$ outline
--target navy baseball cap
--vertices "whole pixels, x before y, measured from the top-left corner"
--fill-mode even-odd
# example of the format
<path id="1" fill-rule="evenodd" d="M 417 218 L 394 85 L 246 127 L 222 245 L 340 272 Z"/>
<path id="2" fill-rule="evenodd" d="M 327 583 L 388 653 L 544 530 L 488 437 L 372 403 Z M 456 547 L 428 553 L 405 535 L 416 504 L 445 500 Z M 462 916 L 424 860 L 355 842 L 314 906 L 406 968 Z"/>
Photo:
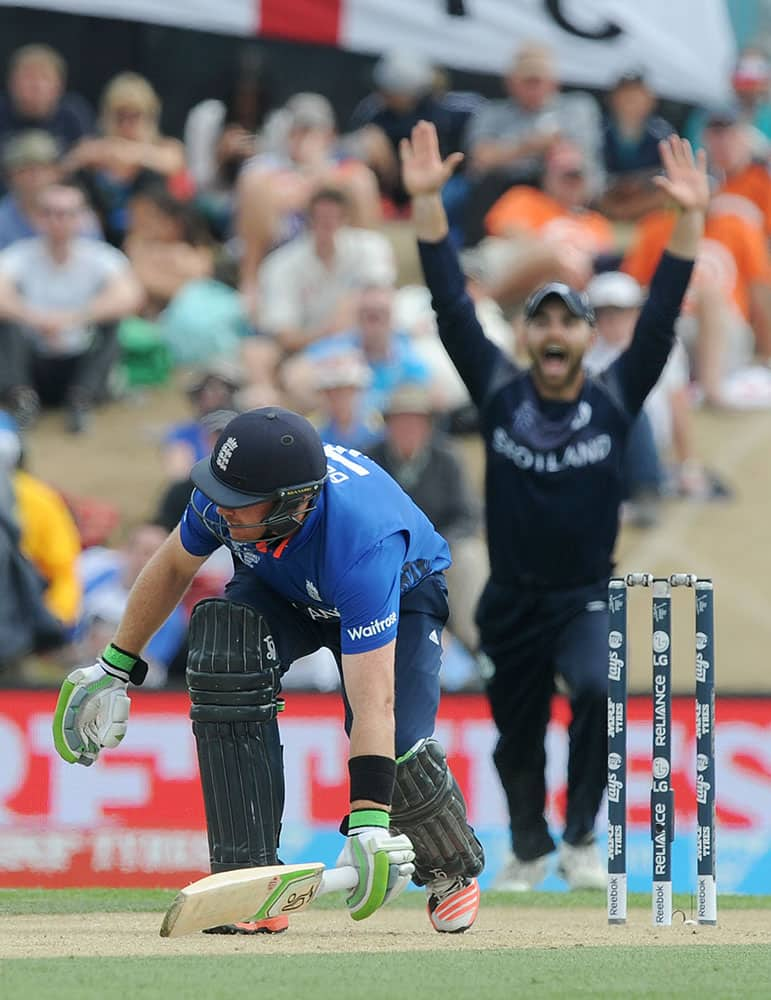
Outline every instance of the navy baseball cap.
<path id="1" fill-rule="evenodd" d="M 563 302 L 573 315 L 586 321 L 593 325 L 595 321 L 594 311 L 586 294 L 560 282 L 550 282 L 536 289 L 525 302 L 524 313 L 526 319 L 532 319 L 536 314 L 545 300 L 553 296 L 558 298 Z"/>
<path id="2" fill-rule="evenodd" d="M 196 487 L 217 506 L 235 509 L 268 500 L 284 498 L 294 493 L 303 493 L 323 483 L 327 473 L 326 457 L 318 433 L 309 421 L 295 412 L 278 407 L 263 407 L 237 415 L 222 430 L 209 457 L 196 462 L 191 471 L 191 478 Z"/>

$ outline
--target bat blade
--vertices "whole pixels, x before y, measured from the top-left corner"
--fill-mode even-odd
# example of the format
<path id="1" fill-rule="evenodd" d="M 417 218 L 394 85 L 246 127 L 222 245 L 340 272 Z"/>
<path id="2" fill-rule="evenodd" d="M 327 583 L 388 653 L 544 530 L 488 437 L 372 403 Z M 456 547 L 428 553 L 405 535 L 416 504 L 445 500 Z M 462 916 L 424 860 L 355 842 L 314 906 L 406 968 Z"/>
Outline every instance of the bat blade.
<path id="1" fill-rule="evenodd" d="M 324 873 L 324 865 L 318 861 L 305 864 L 284 865 L 242 869 L 210 875 L 190 884 L 178 893 L 165 915 L 160 931 L 161 937 L 178 937 L 223 924 L 264 918 L 301 911 L 317 896 Z"/>

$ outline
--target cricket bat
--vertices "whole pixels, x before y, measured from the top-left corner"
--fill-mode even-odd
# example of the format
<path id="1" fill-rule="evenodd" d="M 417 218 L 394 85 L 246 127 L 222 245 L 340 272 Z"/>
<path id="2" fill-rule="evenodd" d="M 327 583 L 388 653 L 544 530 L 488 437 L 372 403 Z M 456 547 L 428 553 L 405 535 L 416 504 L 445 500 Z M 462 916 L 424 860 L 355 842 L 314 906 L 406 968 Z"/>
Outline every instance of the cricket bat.
<path id="1" fill-rule="evenodd" d="M 320 894 L 354 888 L 358 880 L 357 870 L 351 866 L 328 869 L 320 861 L 305 864 L 283 865 L 241 869 L 213 874 L 191 883 L 178 893 L 165 915 L 160 931 L 160 937 L 178 937 L 223 924 L 274 917 L 280 914 L 294 914 L 306 908 Z"/>

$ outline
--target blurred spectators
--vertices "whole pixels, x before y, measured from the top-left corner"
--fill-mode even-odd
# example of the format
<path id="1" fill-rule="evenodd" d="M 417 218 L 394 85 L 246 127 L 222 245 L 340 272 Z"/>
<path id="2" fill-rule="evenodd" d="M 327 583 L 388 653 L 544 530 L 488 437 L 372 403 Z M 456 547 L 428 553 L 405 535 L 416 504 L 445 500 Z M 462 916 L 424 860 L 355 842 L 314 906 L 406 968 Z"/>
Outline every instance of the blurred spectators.
<path id="1" fill-rule="evenodd" d="M 708 481 L 701 462 L 697 459 L 693 439 L 688 356 L 681 342 L 676 340 L 664 371 L 645 402 L 644 411 L 650 422 L 659 454 L 668 460 L 671 491 L 699 500 L 708 494 Z M 592 279 L 587 288 L 589 299 L 595 311 L 597 339 L 586 355 L 585 362 L 590 371 L 598 372 L 607 368 L 631 343 L 635 323 L 644 300 L 642 289 L 634 278 L 622 272 L 605 272 Z"/>
<path id="2" fill-rule="evenodd" d="M 596 101 L 588 93 L 562 93 L 553 52 L 546 46 L 536 43 L 526 43 L 520 48 L 504 81 L 507 98 L 488 102 L 471 118 L 465 140 L 471 170 L 477 179 L 468 207 L 470 215 L 476 215 L 479 221 L 495 199 L 512 184 L 537 184 L 547 154 L 560 139 L 570 139 L 583 150 L 588 177 L 588 189 L 591 196 L 602 188 L 602 132 L 600 112 Z M 474 244 L 482 235 L 481 231 L 473 232 L 470 226 L 466 241 Z"/>
<path id="3" fill-rule="evenodd" d="M 726 403 L 724 383 L 728 377 L 749 366 L 755 353 L 764 364 L 771 356 L 771 260 L 763 230 L 737 214 L 713 213 L 707 215 L 705 230 L 677 329 L 689 353 L 691 368 L 707 403 L 720 407 Z M 623 261 L 622 268 L 643 286 L 647 286 L 675 223 L 672 211 L 649 214 L 641 223 Z"/>
<path id="4" fill-rule="evenodd" d="M 186 480 L 193 464 L 210 453 L 212 445 L 210 424 L 204 418 L 216 413 L 237 410 L 236 398 L 245 381 L 237 365 L 224 359 L 214 359 L 190 375 L 185 388 L 186 395 L 192 411 L 193 420 L 173 425 L 163 438 L 163 465 L 165 473 L 170 480 Z"/>
<path id="5" fill-rule="evenodd" d="M 664 208 L 665 197 L 661 189 L 652 184 L 651 179 L 660 169 L 658 143 L 674 131 L 670 123 L 655 114 L 657 100 L 641 69 L 634 69 L 622 74 L 607 96 L 607 110 L 604 123 L 604 165 L 607 173 L 606 186 L 599 203 L 602 212 L 615 221 L 635 221 L 650 211 Z"/>
<path id="6" fill-rule="evenodd" d="M 145 296 L 144 316 L 155 317 L 166 306 L 188 282 L 211 278 L 214 272 L 214 253 L 211 235 L 205 222 L 192 205 L 173 196 L 163 184 L 158 183 L 136 191 L 129 201 L 128 225 L 123 247 L 144 290 Z"/>
<path id="7" fill-rule="evenodd" d="M 749 136 L 752 155 L 765 160 L 771 151 L 771 103 L 769 99 L 769 84 L 771 80 L 771 66 L 765 53 L 758 48 L 748 47 L 740 55 L 731 80 L 734 98 L 733 104 L 737 117 L 749 127 Z M 704 108 L 695 108 L 686 122 L 684 133 L 694 146 L 703 145 L 703 133 L 710 111 Z"/>
<path id="8" fill-rule="evenodd" d="M 389 396 L 384 408 L 385 438 L 370 448 L 368 454 L 389 473 L 424 512 L 450 545 L 453 563 L 447 574 L 450 604 L 449 628 L 471 653 L 478 649 L 478 635 L 474 620 L 475 607 L 489 571 L 485 546 L 481 536 L 481 513 L 479 501 L 474 497 L 467 477 L 447 438 L 439 432 L 434 423 L 438 408 L 431 390 L 425 384 L 403 383 Z"/>
<path id="9" fill-rule="evenodd" d="M 263 132 L 261 151 L 244 165 L 237 186 L 237 229 L 241 242 L 241 288 L 248 299 L 252 299 L 258 266 L 269 251 L 302 232 L 305 225 L 305 213 L 312 195 L 321 188 L 335 187 L 345 193 L 350 212 L 350 225 L 364 227 L 376 226 L 382 219 L 377 178 L 368 167 L 339 149 L 333 107 L 321 94 L 299 93 L 290 98 L 284 107 L 270 117 Z"/>
<path id="10" fill-rule="evenodd" d="M 64 170 L 75 175 L 85 188 L 100 218 L 107 239 L 115 246 L 121 246 L 127 230 L 129 201 L 132 195 L 149 183 L 164 178 L 173 194 L 182 198 L 192 195 L 192 183 L 185 169 L 184 147 L 179 140 L 162 135 L 159 128 L 161 111 L 160 99 L 148 81 L 139 74 L 127 72 L 116 75 L 107 85 L 102 95 L 100 109 L 101 136 L 82 140 L 70 152 L 63 162 Z"/>
<path id="11" fill-rule="evenodd" d="M 42 192 L 59 178 L 58 155 L 57 145 L 51 134 L 38 130 L 28 130 L 12 137 L 5 145 L 2 156 L 5 180 L 9 191 L 0 200 L 0 250 L 19 240 L 39 234 L 39 199 Z M 79 235 L 84 236 L 101 237 L 101 231 L 93 212 L 87 210 L 83 213 Z"/>
<path id="12" fill-rule="evenodd" d="M 311 359 L 320 360 L 342 350 L 360 351 L 370 371 L 371 379 L 366 396 L 368 407 L 381 412 L 394 389 L 404 382 L 427 384 L 430 379 L 430 370 L 415 350 L 409 332 L 397 326 L 395 312 L 395 288 L 375 285 L 361 290 L 352 328 L 320 343 L 308 352 Z"/>
<path id="13" fill-rule="evenodd" d="M 471 95 L 442 94 L 436 92 L 436 70 L 423 56 L 399 49 L 384 54 L 374 66 L 373 75 L 376 90 L 358 104 L 351 117 L 350 126 L 364 146 L 366 160 L 378 176 L 381 191 L 399 209 L 406 208 L 408 198 L 401 184 L 398 157 L 399 142 L 410 136 L 412 128 L 420 120 L 431 121 L 436 126 L 442 157 L 462 148 L 464 132 L 472 112 L 484 103 L 482 98 Z M 448 183 L 455 188 L 466 184 L 461 173 L 456 173 Z M 444 192 L 445 197 L 458 198 L 457 191 Z"/>
<path id="14" fill-rule="evenodd" d="M 259 271 L 259 293 L 258 328 L 274 338 L 284 351 L 293 352 L 350 325 L 361 288 L 368 285 L 391 285 L 395 279 L 396 268 L 391 243 L 379 233 L 351 225 L 346 196 L 336 188 L 322 188 L 311 197 L 308 209 L 309 231 L 276 250 L 267 257 Z"/>
<path id="15" fill-rule="evenodd" d="M 711 214 L 715 215 L 723 213 L 740 215 L 764 230 L 767 236 L 771 236 L 771 176 L 766 161 L 757 158 L 753 153 L 751 128 L 740 118 L 737 107 L 713 108 L 706 116 L 702 139 L 708 156 L 708 167 L 716 185 L 710 208 Z"/>
<path id="16" fill-rule="evenodd" d="M 382 421 L 380 413 L 373 408 L 364 391 L 372 382 L 372 374 L 362 353 L 356 350 L 343 350 L 321 358 L 315 365 L 315 385 L 320 401 L 317 418 L 318 432 L 324 442 L 368 452 L 371 445 L 382 436 Z"/>
<path id="17" fill-rule="evenodd" d="M 120 549 L 94 547 L 83 551 L 79 563 L 79 572 L 83 588 L 83 610 L 78 626 L 76 638 L 77 659 L 81 662 L 91 662 L 99 656 L 112 635 L 123 614 L 130 589 L 141 571 L 165 540 L 168 533 L 164 528 L 152 523 L 138 524 L 131 532 Z M 157 688 L 165 683 L 169 667 L 185 639 L 187 630 L 187 617 L 184 607 L 180 603 L 150 641 L 143 654 L 150 668 L 145 683 Z"/>
<path id="18" fill-rule="evenodd" d="M 0 342 L 5 363 L 0 374 L 0 387 L 8 406 L 27 422 L 34 417 L 39 401 L 52 405 L 66 404 L 69 414 L 69 429 L 74 432 L 83 431 L 91 405 L 105 395 L 108 375 L 119 352 L 116 330 L 116 321 L 138 310 L 143 294 L 126 258 L 119 251 L 100 242 L 77 236 L 86 206 L 81 192 L 73 186 L 57 185 L 44 190 L 40 198 L 40 224 L 42 235 L 17 242 L 0 253 L 0 319 L 6 321 L 0 329 Z"/>
<path id="19" fill-rule="evenodd" d="M 520 302 L 537 286 L 549 280 L 558 280 L 580 289 L 584 288 L 592 275 L 597 258 L 612 254 L 615 248 L 615 235 L 612 226 L 603 215 L 588 209 L 590 190 L 586 161 L 580 148 L 563 140 L 547 153 L 542 190 L 526 185 L 514 186 L 492 206 L 485 219 L 486 230 L 499 240 L 484 247 L 493 275 L 489 287 L 494 298 L 501 303 Z"/>
<path id="20" fill-rule="evenodd" d="M 76 569 L 81 547 L 81 540 L 74 520 L 67 505 L 59 492 L 39 478 L 22 468 L 22 442 L 17 428 L 9 415 L 0 410 L 0 470 L 9 477 L 11 489 L 11 506 L 6 508 L 12 515 L 19 528 L 19 545 L 22 553 L 36 569 L 44 585 L 43 599 L 45 606 L 65 630 L 71 630 L 80 614 L 81 588 Z"/>
<path id="21" fill-rule="evenodd" d="M 81 138 L 94 132 L 94 115 L 87 102 L 79 95 L 65 92 L 67 69 L 64 59 L 50 46 L 39 44 L 28 44 L 14 51 L 9 58 L 7 77 L 7 93 L 0 96 L 0 145 L 4 146 L 11 136 L 30 129 L 44 130 L 53 136 L 62 154 Z"/>

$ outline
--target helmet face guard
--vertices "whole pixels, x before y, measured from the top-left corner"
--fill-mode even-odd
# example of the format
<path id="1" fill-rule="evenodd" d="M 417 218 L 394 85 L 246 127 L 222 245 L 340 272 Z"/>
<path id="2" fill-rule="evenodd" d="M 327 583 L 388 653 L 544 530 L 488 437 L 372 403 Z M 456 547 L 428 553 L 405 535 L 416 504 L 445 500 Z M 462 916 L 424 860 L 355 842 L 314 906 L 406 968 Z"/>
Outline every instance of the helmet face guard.
<path id="1" fill-rule="evenodd" d="M 239 528 L 263 527 L 267 530 L 262 540 L 269 544 L 285 539 L 303 524 L 304 517 L 316 508 L 315 501 L 321 490 L 324 480 L 313 483 L 279 490 L 264 499 L 276 501 L 268 516 L 262 520 L 251 524 L 238 524 Z M 307 502 L 308 506 L 302 506 Z"/>

